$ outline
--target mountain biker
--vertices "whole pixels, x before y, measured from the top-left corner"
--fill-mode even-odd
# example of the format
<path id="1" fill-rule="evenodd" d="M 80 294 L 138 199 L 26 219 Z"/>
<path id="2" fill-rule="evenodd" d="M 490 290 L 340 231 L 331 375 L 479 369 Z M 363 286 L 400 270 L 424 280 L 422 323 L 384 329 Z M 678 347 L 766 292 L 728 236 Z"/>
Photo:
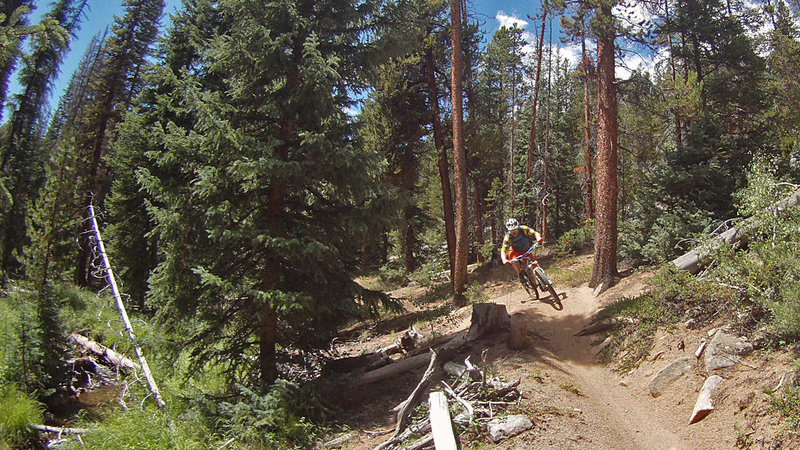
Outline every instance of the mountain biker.
<path id="1" fill-rule="evenodd" d="M 504 238 L 501 250 L 501 259 L 504 264 L 511 264 L 521 280 L 520 265 L 520 261 L 512 261 L 514 258 L 523 254 L 528 251 L 535 241 L 541 245 L 543 240 L 540 234 L 532 229 L 524 225 L 520 225 L 516 218 L 509 218 L 505 224 L 508 231 Z"/>

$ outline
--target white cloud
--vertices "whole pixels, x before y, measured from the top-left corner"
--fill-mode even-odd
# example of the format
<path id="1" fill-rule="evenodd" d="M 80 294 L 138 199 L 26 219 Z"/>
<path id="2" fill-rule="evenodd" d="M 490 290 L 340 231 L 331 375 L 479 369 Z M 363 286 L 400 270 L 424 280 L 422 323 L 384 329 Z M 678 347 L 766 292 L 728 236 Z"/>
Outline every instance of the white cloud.
<path id="1" fill-rule="evenodd" d="M 513 16 L 509 16 L 502 11 L 498 11 L 495 17 L 499 24 L 501 28 L 511 28 L 515 26 L 520 29 L 524 29 L 529 23 L 526 21 Z"/>
<path id="2" fill-rule="evenodd" d="M 566 58 L 568 61 L 571 67 L 576 68 L 581 59 L 581 49 L 580 44 L 574 43 L 566 46 L 559 47 L 559 54 L 562 59 Z"/>
<path id="3" fill-rule="evenodd" d="M 629 79 L 633 71 L 652 73 L 654 72 L 655 62 L 654 57 L 638 54 L 628 54 L 620 61 L 616 61 L 615 74 L 616 78 L 621 79 Z"/>

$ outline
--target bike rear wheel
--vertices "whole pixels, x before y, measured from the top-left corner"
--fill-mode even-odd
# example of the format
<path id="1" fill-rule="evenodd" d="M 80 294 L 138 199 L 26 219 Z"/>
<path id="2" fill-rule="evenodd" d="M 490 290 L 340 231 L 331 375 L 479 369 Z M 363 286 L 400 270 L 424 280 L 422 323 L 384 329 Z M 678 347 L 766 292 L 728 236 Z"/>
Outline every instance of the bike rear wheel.
<path id="1" fill-rule="evenodd" d="M 538 280 L 539 284 L 545 291 L 545 288 L 556 301 L 559 297 L 551 281 L 550 281 L 544 276 L 537 271 L 535 274 Z"/>
<path id="2" fill-rule="evenodd" d="M 520 271 L 520 281 L 522 285 L 530 297 L 534 298 L 535 300 L 539 300 L 539 293 L 536 287 L 535 280 L 532 275 L 533 275 L 528 268 L 523 267 Z"/>

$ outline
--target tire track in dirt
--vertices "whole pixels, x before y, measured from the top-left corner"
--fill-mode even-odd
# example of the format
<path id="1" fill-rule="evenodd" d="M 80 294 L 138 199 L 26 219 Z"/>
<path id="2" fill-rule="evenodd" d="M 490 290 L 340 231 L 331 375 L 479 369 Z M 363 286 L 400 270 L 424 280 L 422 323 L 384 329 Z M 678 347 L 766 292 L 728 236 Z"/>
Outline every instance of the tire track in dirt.
<path id="1" fill-rule="evenodd" d="M 520 289 L 494 301 L 498 303 L 506 303 L 510 314 L 521 313 L 528 319 L 529 328 L 549 340 L 537 340 L 537 353 L 544 363 L 573 378 L 580 395 L 576 397 L 574 409 L 580 411 L 581 420 L 587 423 L 590 430 L 584 448 L 635 449 L 668 449 L 699 448 L 693 443 L 687 442 L 681 435 L 666 428 L 652 408 L 627 387 L 621 384 L 619 377 L 595 360 L 592 346 L 593 336 L 572 336 L 588 323 L 591 318 L 601 307 L 600 301 L 587 286 L 557 290 L 563 305 L 563 310 L 557 310 L 547 303 L 530 300 L 524 290 Z"/>

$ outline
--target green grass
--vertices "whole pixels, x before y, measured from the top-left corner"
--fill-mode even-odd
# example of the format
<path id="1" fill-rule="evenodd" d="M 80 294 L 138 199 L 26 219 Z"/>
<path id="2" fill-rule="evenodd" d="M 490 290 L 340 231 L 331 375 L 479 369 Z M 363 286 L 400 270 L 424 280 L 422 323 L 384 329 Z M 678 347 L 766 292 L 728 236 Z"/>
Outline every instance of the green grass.
<path id="1" fill-rule="evenodd" d="M 29 395 L 21 391 L 14 385 L 9 382 L 0 386 L 0 448 L 8 448 L 23 447 L 31 436 L 28 424 L 42 424 L 43 405 L 36 401 Z"/>
<path id="2" fill-rule="evenodd" d="M 579 260 L 573 256 L 567 256 L 561 257 L 550 263 L 546 269 L 548 275 L 553 281 L 556 286 L 575 287 L 588 283 L 591 276 L 593 265 L 592 263 L 579 265 L 574 264 Z"/>

